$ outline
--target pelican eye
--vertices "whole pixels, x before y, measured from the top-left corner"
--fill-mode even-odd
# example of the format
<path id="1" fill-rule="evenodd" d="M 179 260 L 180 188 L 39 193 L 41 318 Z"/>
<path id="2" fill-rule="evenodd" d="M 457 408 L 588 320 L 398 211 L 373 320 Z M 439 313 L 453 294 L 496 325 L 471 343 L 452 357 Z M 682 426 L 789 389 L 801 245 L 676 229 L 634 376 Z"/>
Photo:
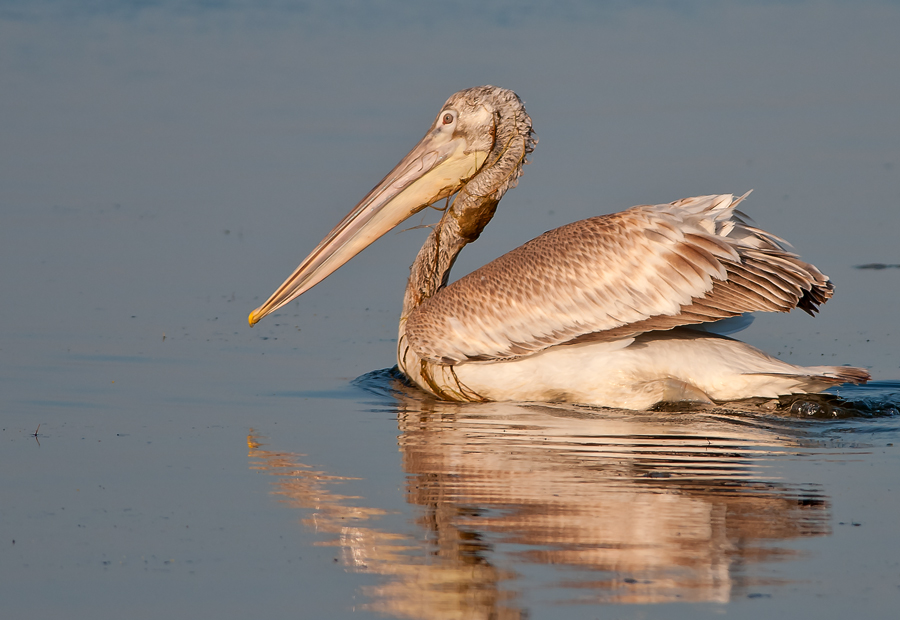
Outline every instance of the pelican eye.
<path id="1" fill-rule="evenodd" d="M 450 124 L 455 120 L 453 114 L 449 113 L 445 113 L 443 117 L 442 121 L 444 125 L 446 125 Z"/>

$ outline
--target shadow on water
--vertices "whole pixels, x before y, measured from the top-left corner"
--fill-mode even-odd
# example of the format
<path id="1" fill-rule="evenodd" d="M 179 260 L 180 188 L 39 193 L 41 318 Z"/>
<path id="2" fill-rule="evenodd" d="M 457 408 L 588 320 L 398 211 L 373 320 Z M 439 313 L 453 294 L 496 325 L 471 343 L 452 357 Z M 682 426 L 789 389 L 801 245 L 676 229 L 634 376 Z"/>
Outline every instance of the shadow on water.
<path id="1" fill-rule="evenodd" d="M 559 601 L 637 603 L 680 601 L 728 601 L 737 596 L 754 596 L 754 588 L 787 584 L 786 579 L 763 574 L 762 565 L 797 558 L 792 540 L 830 535 L 830 499 L 820 485 L 780 479 L 771 464 L 784 456 L 814 453 L 826 441 L 834 420 L 865 423 L 896 414 L 900 384 L 879 384 L 866 393 L 740 403 L 740 407 L 682 408 L 637 413 L 568 405 L 499 403 L 461 404 L 436 401 L 407 386 L 393 369 L 360 376 L 356 385 L 384 399 L 375 408 L 396 412 L 407 502 L 417 507 L 414 531 L 379 528 L 376 520 L 388 512 L 337 492 L 344 479 L 313 468 L 298 453 L 269 450 L 263 437 L 251 430 L 248 440 L 252 467 L 273 475 L 273 492 L 308 515 L 304 523 L 332 537 L 348 570 L 382 575 L 384 582 L 365 590 L 370 610 L 403 618 L 517 618 L 527 616 L 526 599 L 541 592 Z M 536 588 L 529 581 L 530 566 L 548 570 Z"/>

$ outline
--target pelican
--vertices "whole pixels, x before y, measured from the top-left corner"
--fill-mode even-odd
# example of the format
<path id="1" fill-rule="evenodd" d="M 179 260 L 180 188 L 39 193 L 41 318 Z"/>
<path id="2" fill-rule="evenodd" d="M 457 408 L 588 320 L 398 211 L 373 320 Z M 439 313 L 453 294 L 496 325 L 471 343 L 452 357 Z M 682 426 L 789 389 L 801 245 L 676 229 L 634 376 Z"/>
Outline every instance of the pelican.
<path id="1" fill-rule="evenodd" d="M 862 368 L 826 366 L 802 367 L 786 363 L 723 334 L 751 312 L 803 310 L 812 315 L 832 296 L 833 285 L 825 275 L 790 251 L 786 241 L 753 225 L 736 207 L 746 196 L 712 195 L 682 199 L 669 204 L 637 206 L 618 213 L 594 217 L 551 230 L 448 285 L 449 273 L 461 249 L 478 238 L 506 191 L 515 186 L 537 141 L 521 99 L 512 90 L 483 86 L 460 91 L 449 98 L 422 140 L 318 245 L 266 302 L 248 316 L 251 326 L 313 287 L 381 236 L 426 207 L 446 199 L 446 207 L 412 264 L 400 316 L 397 356 L 398 367 L 413 384 L 441 399 L 455 401 L 560 401 L 639 410 L 667 401 L 723 402 L 819 391 L 843 383 L 865 383 L 871 376 Z"/>

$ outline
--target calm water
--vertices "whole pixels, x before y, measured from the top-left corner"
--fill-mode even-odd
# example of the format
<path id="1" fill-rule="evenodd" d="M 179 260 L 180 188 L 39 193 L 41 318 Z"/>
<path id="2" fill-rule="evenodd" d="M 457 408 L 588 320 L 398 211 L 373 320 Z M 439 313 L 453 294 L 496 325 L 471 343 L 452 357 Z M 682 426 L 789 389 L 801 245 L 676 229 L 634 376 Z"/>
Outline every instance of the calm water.
<path id="1" fill-rule="evenodd" d="M 900 8 L 895 2 L 591 3 L 468 2 L 410 3 L 74 2 L 0 2 L 0 369 L 0 601 L 9 617 L 579 618 L 813 617 L 893 618 L 900 600 L 900 360 L 898 232 L 900 228 L 900 125 L 897 121 Z M 865 365 L 876 380 L 868 387 L 839 389 L 840 401 L 643 413 L 525 404 L 454 405 L 426 400 L 390 375 L 398 311 L 408 266 L 425 235 L 420 229 L 389 236 L 312 291 L 251 331 L 245 320 L 332 225 L 421 137 L 442 102 L 454 91 L 486 82 L 514 89 L 524 98 L 541 141 L 518 188 L 508 195 L 481 240 L 460 256 L 460 275 L 549 228 L 591 215 L 703 193 L 755 190 L 745 209 L 760 225 L 784 237 L 835 281 L 836 295 L 817 316 L 761 316 L 741 338 L 796 363 Z"/>

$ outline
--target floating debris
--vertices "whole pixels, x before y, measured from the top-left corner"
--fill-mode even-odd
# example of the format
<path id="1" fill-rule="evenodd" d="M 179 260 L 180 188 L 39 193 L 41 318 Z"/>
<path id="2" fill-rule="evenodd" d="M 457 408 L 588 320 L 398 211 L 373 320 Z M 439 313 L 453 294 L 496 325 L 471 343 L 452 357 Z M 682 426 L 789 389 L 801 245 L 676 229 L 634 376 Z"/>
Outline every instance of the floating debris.
<path id="1" fill-rule="evenodd" d="M 869 264 L 858 265 L 854 268 L 861 269 L 877 270 L 890 269 L 895 268 L 900 269 L 900 264 L 871 263 L 867 263 Z"/>

